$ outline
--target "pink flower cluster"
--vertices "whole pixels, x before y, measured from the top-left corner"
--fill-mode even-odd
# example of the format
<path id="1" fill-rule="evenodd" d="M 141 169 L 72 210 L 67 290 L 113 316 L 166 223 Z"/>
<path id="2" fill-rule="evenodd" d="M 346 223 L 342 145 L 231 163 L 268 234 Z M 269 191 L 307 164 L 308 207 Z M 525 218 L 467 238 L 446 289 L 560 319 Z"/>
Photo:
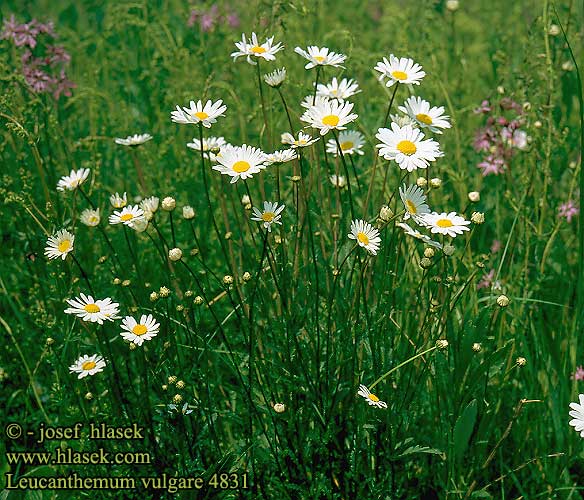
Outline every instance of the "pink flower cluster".
<path id="1" fill-rule="evenodd" d="M 526 132 L 520 129 L 523 122 L 523 109 L 518 103 L 506 97 L 499 102 L 496 112 L 488 100 L 484 100 L 479 107 L 473 111 L 477 114 L 486 115 L 486 125 L 477 131 L 473 145 L 476 151 L 484 154 L 482 160 L 477 167 L 482 170 L 482 176 L 503 174 L 508 167 L 509 160 L 515 155 L 516 151 L 526 149 L 528 142 L 528 137 Z"/>
<path id="2" fill-rule="evenodd" d="M 564 217 L 569 224 L 574 216 L 578 216 L 581 210 L 574 200 L 569 200 L 562 204 L 558 208 L 558 217 Z"/>
<path id="3" fill-rule="evenodd" d="M 219 25 L 226 25 L 230 28 L 238 28 L 240 24 L 240 20 L 238 15 L 235 11 L 231 10 L 227 12 L 221 13 L 217 4 L 213 4 L 208 10 L 194 9 L 191 12 L 187 25 L 191 27 L 198 23 L 199 27 L 202 32 L 212 32 Z"/>
<path id="4" fill-rule="evenodd" d="M 582 366 L 578 366 L 572 376 L 573 379 L 577 381 L 584 380 L 584 369 Z"/>
<path id="5" fill-rule="evenodd" d="M 27 83 L 35 93 L 51 92 L 56 100 L 62 95 L 70 96 L 75 84 L 68 79 L 65 70 L 70 61 L 70 56 L 62 46 L 54 45 L 46 41 L 57 38 L 53 22 L 41 23 L 33 19 L 29 23 L 19 24 L 13 15 L 8 19 L 4 21 L 3 29 L 0 35 L 0 39 L 12 40 L 16 47 L 25 48 L 21 58 L 23 75 Z"/>

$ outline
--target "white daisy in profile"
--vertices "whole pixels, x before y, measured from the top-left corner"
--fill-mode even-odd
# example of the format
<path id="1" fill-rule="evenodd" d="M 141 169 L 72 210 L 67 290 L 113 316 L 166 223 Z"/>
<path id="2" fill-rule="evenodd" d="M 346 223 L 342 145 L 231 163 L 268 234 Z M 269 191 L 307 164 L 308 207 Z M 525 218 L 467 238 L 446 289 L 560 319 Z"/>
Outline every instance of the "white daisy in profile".
<path id="1" fill-rule="evenodd" d="M 409 125 L 402 127 L 392 122 L 391 129 L 381 127 L 375 137 L 382 142 L 375 147 L 380 150 L 379 154 L 388 160 L 393 160 L 399 165 L 400 169 L 410 172 L 419 168 L 427 168 L 430 163 L 443 156 L 438 143 L 432 139 L 428 139 L 424 140 L 424 135 L 420 130 Z"/>
<path id="2" fill-rule="evenodd" d="M 354 105 L 348 101 L 340 102 L 335 100 L 331 100 L 309 108 L 300 118 L 303 121 L 320 130 L 320 134 L 324 135 L 331 130 L 344 130 L 347 124 L 355 120 L 359 116 L 351 112 Z"/>
<path id="3" fill-rule="evenodd" d="M 273 202 L 264 201 L 264 207 L 262 212 L 257 208 L 253 206 L 253 214 L 251 219 L 262 223 L 264 228 L 271 232 L 271 228 L 272 224 L 277 224 L 281 225 L 281 214 L 285 207 L 285 205 L 278 206 L 277 202 Z"/>
<path id="4" fill-rule="evenodd" d="M 355 239 L 358 245 L 366 249 L 370 254 L 376 255 L 381 243 L 381 239 L 379 236 L 379 231 L 366 221 L 362 220 L 353 220 L 351 223 L 351 233 L 347 236 L 351 239 Z"/>
<path id="5" fill-rule="evenodd" d="M 265 83 L 271 87 L 276 88 L 280 87 L 285 80 L 287 75 L 286 69 L 287 68 L 283 67 L 274 71 L 263 76 Z"/>
<path id="6" fill-rule="evenodd" d="M 78 373 L 78 379 L 81 379 L 87 376 L 92 376 L 97 373 L 102 372 L 106 365 L 105 360 L 99 355 L 95 354 L 90 356 L 88 355 L 84 355 L 77 359 L 77 361 L 69 367 L 70 373 Z"/>
<path id="7" fill-rule="evenodd" d="M 314 106 L 321 106 L 327 103 L 331 100 L 327 97 L 320 95 L 316 95 L 312 94 L 304 97 L 300 104 L 304 108 L 308 109 Z"/>
<path id="8" fill-rule="evenodd" d="M 142 200 L 139 205 L 140 208 L 145 212 L 155 213 L 158 210 L 160 201 L 158 197 L 154 196 L 152 196 Z"/>
<path id="9" fill-rule="evenodd" d="M 361 91 L 357 82 L 352 79 L 343 78 L 340 82 L 334 76 L 330 84 L 317 84 L 317 96 L 325 97 L 329 99 L 345 100 Z"/>
<path id="10" fill-rule="evenodd" d="M 579 394 L 579 404 L 572 402 L 569 406 L 571 409 L 568 416 L 574 417 L 569 421 L 569 425 L 574 427 L 575 431 L 580 433 L 580 437 L 584 438 L 584 394 Z"/>
<path id="11" fill-rule="evenodd" d="M 417 96 L 410 96 L 405 102 L 403 106 L 397 108 L 404 113 L 421 128 L 426 128 L 435 133 L 442 134 L 442 129 L 446 129 L 451 127 L 449 116 L 444 114 L 444 107 L 431 107 L 429 102 L 424 100 Z"/>
<path id="12" fill-rule="evenodd" d="M 281 134 L 281 143 L 290 145 L 293 148 L 300 148 L 309 146 L 315 143 L 319 140 L 319 137 L 313 139 L 311 135 L 299 132 L 296 139 L 291 133 L 285 133 Z"/>
<path id="13" fill-rule="evenodd" d="M 422 66 L 414 62 L 412 59 L 403 57 L 398 59 L 392 53 L 387 60 L 384 56 L 383 60 L 377 63 L 374 69 L 380 73 L 379 81 L 383 81 L 387 78 L 386 86 L 390 87 L 397 83 L 419 85 L 426 73 L 422 70 Z"/>
<path id="14" fill-rule="evenodd" d="M 149 134 L 145 133 L 146 134 L 137 134 L 129 136 L 125 138 L 115 138 L 115 143 L 119 145 L 128 146 L 137 146 L 145 143 L 149 141 L 154 137 Z"/>
<path id="15" fill-rule="evenodd" d="M 420 216 L 430 212 L 429 206 L 426 203 L 426 197 L 421 188 L 414 184 L 407 187 L 404 183 L 403 187 L 399 187 L 399 194 L 405 208 L 405 213 L 403 219 L 406 220 L 412 217 L 416 223 Z"/>
<path id="16" fill-rule="evenodd" d="M 54 259 L 61 258 L 65 260 L 69 252 L 73 251 L 74 235 L 66 230 L 62 229 L 52 236 L 48 238 L 44 254 L 50 259 Z"/>
<path id="17" fill-rule="evenodd" d="M 397 226 L 403 229 L 406 234 L 410 236 L 427 244 L 436 248 L 442 248 L 442 244 L 433 240 L 428 236 L 413 228 L 406 223 L 401 223 L 396 223 L 396 227 Z"/>
<path id="18" fill-rule="evenodd" d="M 331 51 L 326 47 L 308 46 L 306 51 L 300 47 L 296 47 L 294 51 L 309 61 L 305 66 L 306 70 L 319 66 L 343 67 L 342 64 L 346 59 L 346 55 L 345 55 Z"/>
<path id="19" fill-rule="evenodd" d="M 291 148 L 287 149 L 279 150 L 265 155 L 265 163 L 268 165 L 285 163 L 297 158 L 297 153 L 295 149 Z"/>
<path id="20" fill-rule="evenodd" d="M 200 123 L 207 128 L 210 128 L 212 124 L 216 123 L 218 117 L 223 116 L 228 106 L 222 105 L 223 101 L 219 100 L 213 103 L 210 99 L 203 105 L 202 101 L 200 100 L 196 102 L 191 100 L 189 106 L 181 108 L 177 104 L 176 111 L 171 112 L 171 118 L 173 122 L 184 124 L 196 124 Z"/>
<path id="21" fill-rule="evenodd" d="M 86 168 L 82 168 L 78 170 L 71 170 L 69 175 L 61 177 L 57 185 L 57 190 L 60 191 L 70 190 L 74 190 L 84 182 L 88 177 L 90 173 L 90 169 Z"/>
<path id="22" fill-rule="evenodd" d="M 132 227 L 138 221 L 145 218 L 144 210 L 137 205 L 130 205 L 125 207 L 120 211 L 115 211 L 109 218 L 109 223 L 113 225 L 119 224 L 121 223 L 130 227 Z"/>
<path id="23" fill-rule="evenodd" d="M 121 322 L 121 328 L 126 331 L 119 333 L 124 339 L 134 343 L 140 347 L 144 341 L 150 340 L 158 334 L 160 326 L 156 321 L 151 314 L 146 315 L 141 315 L 139 323 L 131 316 L 124 317 Z"/>
<path id="24" fill-rule="evenodd" d="M 345 177 L 341 175 L 331 174 L 333 175 L 330 175 L 329 179 L 333 186 L 341 189 L 345 187 L 347 184 Z"/>
<path id="25" fill-rule="evenodd" d="M 127 202 L 127 195 L 125 191 L 121 197 L 117 191 L 115 194 L 110 196 L 110 202 L 113 208 L 122 208 L 126 206 Z"/>
<path id="26" fill-rule="evenodd" d="M 431 213 L 423 214 L 419 219 L 421 223 L 430 229 L 433 234 L 439 233 L 447 235 L 451 237 L 455 237 L 465 231 L 469 231 L 470 220 L 469 222 L 455 212 L 445 213 L 439 213 L 433 212 Z"/>
<path id="27" fill-rule="evenodd" d="M 387 404 L 383 401 L 382 401 L 374 394 L 370 392 L 368 388 L 364 384 L 360 384 L 357 394 L 363 397 L 367 401 L 370 406 L 374 406 L 380 408 L 387 409 Z"/>
<path id="28" fill-rule="evenodd" d="M 273 44 L 274 37 L 267 38 L 263 44 L 259 44 L 259 43 L 256 33 L 254 32 L 249 40 L 246 38 L 245 34 L 242 34 L 242 41 L 234 43 L 239 50 L 232 53 L 231 56 L 235 60 L 242 56 L 246 56 L 248 63 L 253 65 L 258 64 L 252 60 L 252 56 L 257 59 L 261 58 L 267 61 L 272 61 L 276 59 L 275 54 L 284 48 L 281 43 Z"/>
<path id="29" fill-rule="evenodd" d="M 90 227 L 94 227 L 99 225 L 101 219 L 100 216 L 100 212 L 99 208 L 95 209 L 88 208 L 82 211 L 80 215 L 80 221 L 85 225 Z"/>
<path id="30" fill-rule="evenodd" d="M 81 293 L 79 298 L 65 300 L 71 306 L 63 311 L 67 314 L 73 314 L 81 318 L 83 321 L 96 322 L 101 325 L 106 320 L 112 321 L 117 318 L 117 314 L 119 311 L 119 304 L 112 301 L 109 297 L 99 300 L 94 300 L 91 295 L 87 296 Z"/>
<path id="31" fill-rule="evenodd" d="M 216 157 L 220 152 L 221 148 L 227 145 L 227 143 L 223 137 L 217 137 L 211 136 L 203 139 L 203 144 L 202 149 L 204 158 L 216 162 Z M 187 147 L 200 152 L 201 150 L 201 144 L 200 139 L 194 138 L 191 143 L 187 143 Z"/>
<path id="32" fill-rule="evenodd" d="M 345 131 L 341 131 L 338 138 L 341 151 L 345 155 L 350 155 L 354 154 L 363 155 L 364 153 L 362 149 L 365 143 L 365 137 L 360 132 L 347 130 Z M 327 152 L 337 156 L 340 154 L 335 139 L 328 139 L 326 147 Z"/>
<path id="33" fill-rule="evenodd" d="M 218 164 L 213 166 L 213 170 L 218 170 L 221 174 L 232 176 L 231 183 L 234 183 L 241 178 L 242 179 L 251 178 L 254 174 L 258 173 L 266 167 L 265 162 L 265 154 L 258 148 L 245 145 L 239 146 L 229 146 L 225 147 L 221 150 L 221 154 L 217 159 Z"/>

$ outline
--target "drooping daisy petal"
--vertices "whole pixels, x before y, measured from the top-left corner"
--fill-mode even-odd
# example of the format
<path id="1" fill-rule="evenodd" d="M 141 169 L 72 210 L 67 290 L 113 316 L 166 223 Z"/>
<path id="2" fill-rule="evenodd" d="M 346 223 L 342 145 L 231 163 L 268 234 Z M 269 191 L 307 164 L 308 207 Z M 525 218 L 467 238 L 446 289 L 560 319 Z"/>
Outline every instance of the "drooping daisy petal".
<path id="1" fill-rule="evenodd" d="M 45 255 L 50 259 L 56 259 L 60 257 L 65 260 L 69 252 L 73 251 L 74 235 L 66 230 L 62 229 L 52 236 L 48 238 L 45 250 Z"/>
<path id="2" fill-rule="evenodd" d="M 442 248 L 442 244 L 431 239 L 429 236 L 422 233 L 418 230 L 414 229 L 406 223 L 396 223 L 396 226 L 402 228 L 406 234 L 410 236 L 427 244 L 436 248 Z"/>
<path id="3" fill-rule="evenodd" d="M 351 233 L 347 236 L 351 239 L 355 239 L 358 245 L 366 249 L 370 254 L 376 255 L 381 243 L 381 239 L 379 236 L 379 231 L 366 221 L 362 220 L 353 220 L 351 223 Z"/>

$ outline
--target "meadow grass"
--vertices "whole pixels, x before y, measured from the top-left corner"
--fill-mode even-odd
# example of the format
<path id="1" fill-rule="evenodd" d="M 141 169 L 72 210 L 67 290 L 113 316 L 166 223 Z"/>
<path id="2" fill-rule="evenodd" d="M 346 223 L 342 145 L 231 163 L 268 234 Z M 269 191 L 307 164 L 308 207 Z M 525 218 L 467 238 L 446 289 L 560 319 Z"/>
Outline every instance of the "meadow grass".
<path id="1" fill-rule="evenodd" d="M 29 4 L 8 0 L 0 5 L 2 20 L 54 22 L 57 39 L 71 57 L 61 64 L 73 86 L 70 96 L 35 91 L 23 71 L 24 48 L 8 37 L 0 41 L 2 194 L 1 330 L 5 349 L 0 350 L 2 423 L 17 422 L 26 430 L 91 422 L 144 427 L 144 440 L 105 440 L 107 452 L 148 452 L 151 464 L 48 465 L 8 463 L 7 451 L 95 450 L 98 445 L 87 437 L 36 442 L 38 435 L 10 439 L 5 428 L 0 447 L 0 469 L 17 477 L 47 476 L 170 477 L 202 477 L 208 483 L 218 474 L 247 473 L 231 491 L 212 484 L 201 491 L 146 488 L 92 492 L 100 498 L 288 498 L 292 499 L 529 498 L 581 498 L 584 485 L 581 437 L 570 426 L 569 405 L 583 392 L 579 338 L 584 325 L 584 234 L 579 215 L 584 189 L 581 160 L 584 133 L 581 79 L 583 5 L 572 0 L 503 2 L 430 0 L 373 2 L 253 2 L 189 5 L 175 1 L 95 2 L 37 1 Z M 411 94 L 443 107 L 453 126 L 438 133 L 423 129 L 425 139 L 434 138 L 444 155 L 411 173 L 379 154 L 377 131 L 404 116 L 398 109 Z M 361 91 L 348 99 L 358 117 L 346 126 L 364 135 L 363 154 L 331 154 L 325 143 L 340 144 L 338 129 L 322 136 L 303 119 L 302 99 L 333 78 L 355 78 Z M 213 136 L 270 153 L 285 148 L 280 134 L 301 131 L 321 140 L 296 150 L 298 157 L 235 182 L 212 167 L 228 147 L 205 154 L 186 145 Z M 459 213 L 469 224 L 455 237 L 432 232 L 415 216 L 405 221 L 431 238 L 415 239 L 398 226 L 406 214 L 398 189 L 403 185 L 419 185 L 432 212 Z M 390 54 L 413 59 L 427 73 L 419 85 L 382 85 L 374 65 Z M 126 192 L 128 207 L 154 195 L 160 201 L 141 228 L 107 223 L 114 211 L 109 196 Z M 210 127 L 172 122 L 171 111 L 192 101 L 220 100 L 228 108 Z M 97 324 L 64 312 L 81 293 L 119 304 L 118 319 Z M 273 61 L 230 57 L 241 33 L 284 44 Z M 303 68 L 307 62 L 294 47 L 324 46 L 347 57 L 340 67 Z M 353 220 L 368 221 L 381 239 L 376 254 L 349 237 Z M 72 251 L 53 260 L 44 256 L 48 238 L 63 228 L 73 234 Z M 101 355 L 106 363 L 102 370 L 80 378 L 71 368 L 82 355 Z M 151 339 L 129 333 L 142 315 L 152 315 L 159 328 Z M 63 175 L 89 168 L 88 178 L 74 189 L 56 190 Z M 83 498 L 91 491 L 40 491 L 37 498 Z M 280 88 L 271 88 L 262 76 L 285 65 L 287 75 Z M 116 144 L 114 139 L 147 132 L 153 138 L 136 147 Z M 264 200 L 286 208 L 258 223 L 253 208 L 264 211 Z M 95 227 L 80 222 L 82 211 L 99 207 L 101 220 Z M 5 489 L 1 498 L 25 497 L 23 492 Z M 501 140 L 513 122 L 519 133 Z M 332 184 L 330 176 L 343 176 L 344 183 Z"/>

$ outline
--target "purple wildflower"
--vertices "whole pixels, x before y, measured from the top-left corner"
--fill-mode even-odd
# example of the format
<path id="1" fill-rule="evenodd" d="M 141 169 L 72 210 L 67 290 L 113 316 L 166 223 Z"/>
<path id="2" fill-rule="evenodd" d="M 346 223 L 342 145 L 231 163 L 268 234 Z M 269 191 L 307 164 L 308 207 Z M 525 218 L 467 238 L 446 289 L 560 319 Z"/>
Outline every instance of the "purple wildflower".
<path id="1" fill-rule="evenodd" d="M 580 209 L 578 205 L 572 200 L 568 200 L 568 201 L 562 204 L 558 208 L 558 217 L 564 217 L 569 224 L 571 222 L 572 218 L 579 215 Z"/>
<path id="2" fill-rule="evenodd" d="M 582 366 L 578 366 L 572 376 L 573 380 L 579 381 L 580 380 L 584 380 L 584 369 Z"/>

